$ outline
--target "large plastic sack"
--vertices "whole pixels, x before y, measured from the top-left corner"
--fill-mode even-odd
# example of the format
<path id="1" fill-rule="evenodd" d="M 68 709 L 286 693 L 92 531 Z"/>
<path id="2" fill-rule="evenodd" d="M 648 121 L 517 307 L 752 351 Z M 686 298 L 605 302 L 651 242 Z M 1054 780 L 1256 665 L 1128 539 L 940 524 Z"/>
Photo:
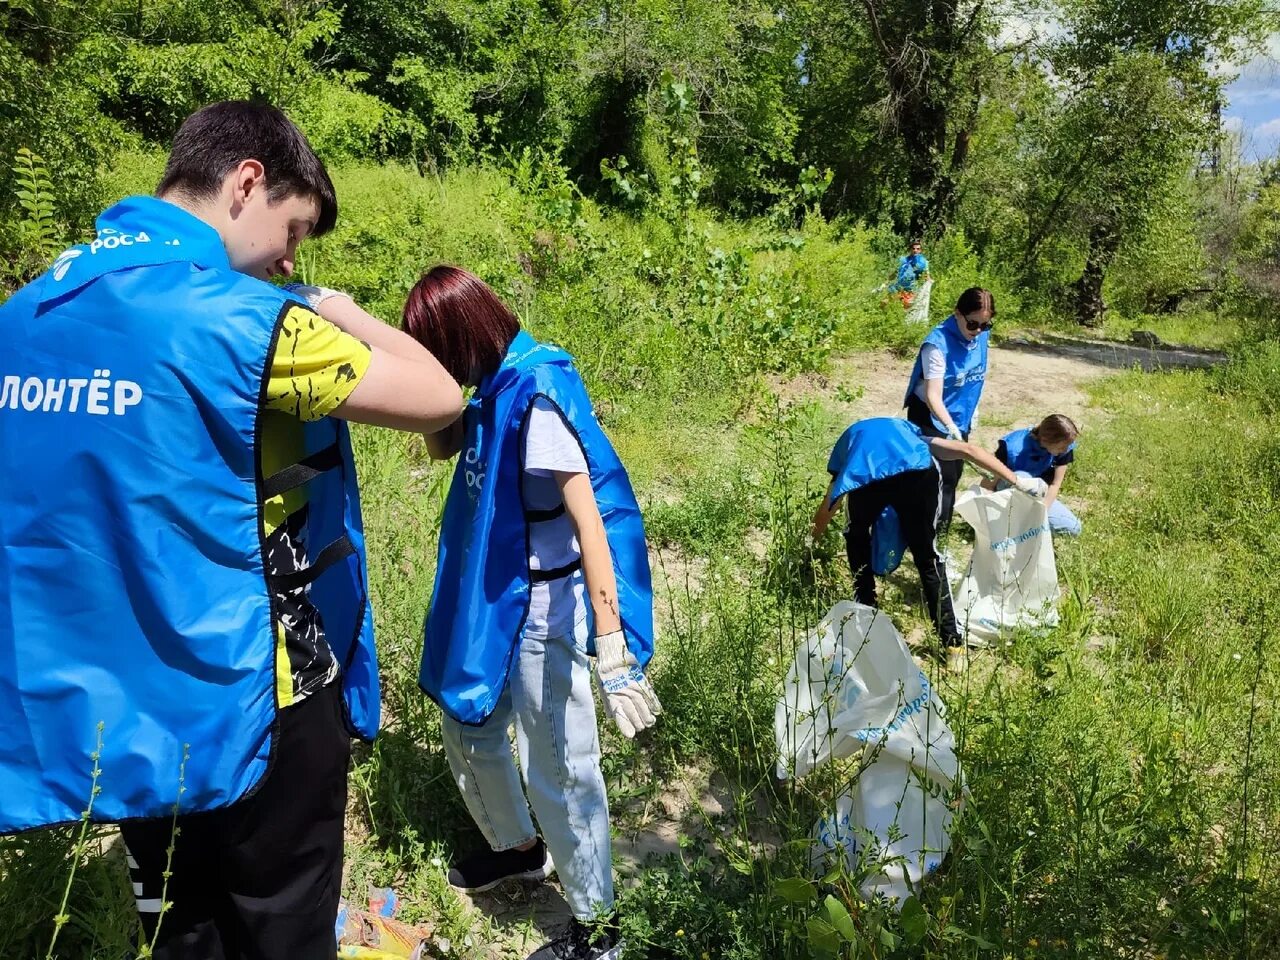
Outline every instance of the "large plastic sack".
<path id="1" fill-rule="evenodd" d="M 899 518 L 892 506 L 886 506 L 874 524 L 872 532 L 872 552 L 871 569 L 876 576 L 885 576 L 895 571 L 901 563 L 906 546 L 905 536 L 902 531 Z"/>
<path id="2" fill-rule="evenodd" d="M 929 315 L 931 291 L 933 284 L 933 279 L 929 278 L 913 291 L 914 296 L 912 300 L 903 304 L 906 308 L 905 317 L 906 322 L 915 325 L 927 325 L 929 321 Z"/>
<path id="3" fill-rule="evenodd" d="M 953 737 L 945 718 L 945 709 L 889 618 L 873 608 L 842 600 L 822 619 L 815 633 L 801 645 L 787 674 L 775 715 L 779 778 L 802 777 L 829 760 L 861 755 L 862 767 L 833 810 L 814 827 L 814 867 L 833 854 L 844 857 L 850 871 L 867 871 L 862 894 L 904 901 L 924 877 L 938 867 L 950 846 L 949 831 L 963 788 Z"/>
<path id="4" fill-rule="evenodd" d="M 1053 544 L 1044 503 L 1010 487 L 994 493 L 976 486 L 958 495 L 954 510 L 975 530 L 975 542 L 969 569 L 955 592 L 954 604 L 961 631 L 971 643 L 991 643 L 1018 628 L 1044 628 L 1057 626 L 1059 590 Z"/>

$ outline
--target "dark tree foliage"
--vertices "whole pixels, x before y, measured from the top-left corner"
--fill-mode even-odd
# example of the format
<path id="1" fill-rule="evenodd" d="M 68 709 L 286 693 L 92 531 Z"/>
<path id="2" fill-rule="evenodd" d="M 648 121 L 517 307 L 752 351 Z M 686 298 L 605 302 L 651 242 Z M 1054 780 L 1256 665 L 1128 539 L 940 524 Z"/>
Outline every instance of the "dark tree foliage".
<path id="1" fill-rule="evenodd" d="M 1137 263 L 1133 250 L 1154 236 L 1173 245 L 1169 221 L 1188 214 L 1186 180 L 1202 156 L 1219 156 L 1222 83 L 1263 37 L 1270 21 L 1264 0 L 1050 0 L 1016 12 L 1017 23 L 1054 23 L 1032 39 L 1010 40 L 1015 8 L 985 0 L 783 0 L 422 0 L 11 0 L 0 11 L 0 249 L 16 262 L 22 242 L 15 173 L 21 148 L 31 151 L 50 173 L 52 214 L 67 234 L 86 230 L 101 200 L 101 175 L 121 147 L 162 148 L 187 114 L 207 102 L 230 97 L 263 97 L 288 109 L 329 161 L 408 161 L 426 176 L 453 167 L 531 156 L 556 164 L 582 189 L 605 201 L 641 207 L 668 193 L 696 155 L 692 201 L 736 216 L 768 216 L 785 225 L 819 202 L 825 215 L 937 238 L 952 230 L 998 273 L 1095 323 L 1105 308 L 1104 291 L 1116 263 Z M 1143 299 L 1176 302 L 1180 291 L 1204 286 L 1191 256 L 1181 274 Z M 670 92 L 678 87 L 681 110 L 673 120 Z"/>

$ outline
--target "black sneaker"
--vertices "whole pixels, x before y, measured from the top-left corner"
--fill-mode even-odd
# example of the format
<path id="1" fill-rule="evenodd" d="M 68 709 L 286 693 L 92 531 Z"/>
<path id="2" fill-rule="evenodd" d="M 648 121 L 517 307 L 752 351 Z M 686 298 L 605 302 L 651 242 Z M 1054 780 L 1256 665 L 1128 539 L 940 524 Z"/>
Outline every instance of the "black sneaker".
<path id="1" fill-rule="evenodd" d="M 624 946 L 615 922 L 608 924 L 603 931 L 593 934 L 592 929 L 574 917 L 562 935 L 549 942 L 530 955 L 528 960 L 620 960 Z"/>
<path id="2" fill-rule="evenodd" d="M 499 852 L 488 850 L 477 853 L 461 861 L 449 870 L 448 881 L 451 886 L 470 892 L 488 891 L 507 879 L 543 881 L 555 870 L 543 839 L 538 837 L 534 846 L 527 850 L 511 849 Z"/>

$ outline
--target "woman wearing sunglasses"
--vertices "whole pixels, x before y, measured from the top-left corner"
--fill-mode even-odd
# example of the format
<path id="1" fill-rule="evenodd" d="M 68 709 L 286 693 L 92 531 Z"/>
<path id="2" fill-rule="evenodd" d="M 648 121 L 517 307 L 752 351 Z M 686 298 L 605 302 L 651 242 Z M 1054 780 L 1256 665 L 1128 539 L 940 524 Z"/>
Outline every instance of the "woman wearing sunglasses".
<path id="1" fill-rule="evenodd" d="M 994 298 L 989 290 L 974 287 L 964 291 L 951 315 L 928 334 L 921 346 L 904 401 L 908 420 L 920 427 L 925 436 L 967 441 L 981 396 L 987 369 L 989 332 L 996 312 Z M 943 485 L 938 530 L 945 531 L 950 525 L 957 486 L 963 471 L 963 460 L 943 461 L 941 468 Z"/>

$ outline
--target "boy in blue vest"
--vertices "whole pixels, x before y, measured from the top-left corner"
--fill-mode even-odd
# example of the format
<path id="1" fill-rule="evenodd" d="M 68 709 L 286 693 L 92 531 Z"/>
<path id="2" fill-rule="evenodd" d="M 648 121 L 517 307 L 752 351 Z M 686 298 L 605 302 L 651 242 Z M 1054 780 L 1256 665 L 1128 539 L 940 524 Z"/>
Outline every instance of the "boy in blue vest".
<path id="1" fill-rule="evenodd" d="M 65 250 L 50 269 L 0 307 L 6 339 L 0 412 L 0 570 L 0 661 L 10 665 L 9 682 L 0 686 L 0 831 L 76 821 L 92 799 L 91 820 L 120 822 L 143 931 L 155 958 L 333 960 L 350 735 L 373 736 L 378 726 L 378 686 L 355 475 L 345 420 L 429 433 L 449 425 L 461 411 L 461 392 L 429 352 L 390 326 L 354 321 L 340 329 L 268 280 L 291 274 L 298 243 L 331 230 L 338 214 L 332 182 L 300 132 L 280 111 L 263 104 L 225 101 L 197 111 L 180 128 L 156 197 L 130 197 L 101 214 L 94 241 Z"/>
<path id="2" fill-rule="evenodd" d="M 929 264 L 923 253 L 920 239 L 913 239 L 909 246 L 909 253 L 899 258 L 898 268 L 895 278 L 887 287 L 889 292 L 898 293 L 903 305 L 908 307 L 912 304 L 916 290 L 928 276 Z"/>
<path id="3" fill-rule="evenodd" d="M 964 460 L 990 472 L 1032 497 L 1044 496 L 1044 484 L 1036 479 L 1020 476 L 983 449 L 963 441 L 926 436 L 919 427 L 901 418 L 869 418 L 852 424 L 837 441 L 827 464 L 832 480 L 814 516 L 811 534 L 814 541 L 819 540 L 845 500 L 848 518 L 845 534 L 848 560 L 854 581 L 854 599 L 867 606 L 877 606 L 876 586 L 872 566 L 872 530 L 887 506 L 896 512 L 906 544 L 919 573 L 925 603 L 950 666 L 964 665 L 964 642 L 958 630 L 944 562 L 937 549 L 943 483 L 942 463 Z"/>
<path id="4" fill-rule="evenodd" d="M 996 457 L 1014 471 L 1042 479 L 1049 487 L 1045 498 L 1050 528 L 1053 532 L 1077 537 L 1082 531 L 1081 521 L 1058 497 L 1069 465 L 1074 461 L 1074 450 L 1079 431 L 1075 423 L 1066 415 L 1054 414 L 1046 417 L 1036 426 L 1011 432 L 999 441 Z M 984 479 L 983 486 L 989 489 L 999 489 L 997 481 Z"/>

